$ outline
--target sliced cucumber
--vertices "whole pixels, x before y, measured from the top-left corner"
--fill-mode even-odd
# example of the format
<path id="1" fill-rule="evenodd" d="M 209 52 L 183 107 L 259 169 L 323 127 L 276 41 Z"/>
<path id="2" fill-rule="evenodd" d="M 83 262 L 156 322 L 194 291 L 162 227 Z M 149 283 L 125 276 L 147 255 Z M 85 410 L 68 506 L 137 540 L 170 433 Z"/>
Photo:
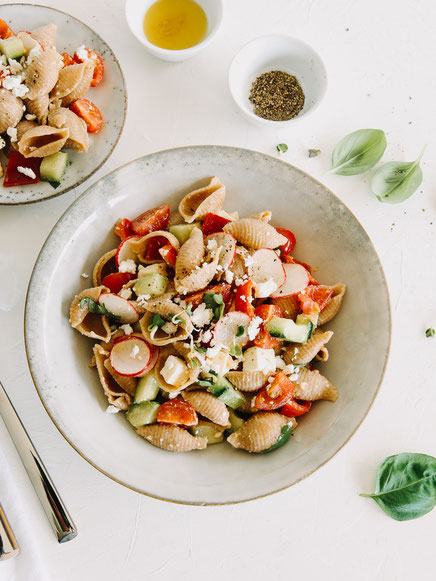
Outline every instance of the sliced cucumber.
<path id="1" fill-rule="evenodd" d="M 147 402 L 135 403 L 129 408 L 126 414 L 128 421 L 135 427 L 151 424 L 156 422 L 157 418 L 157 414 L 160 404 L 156 402 L 150 401 L 145 401 Z"/>
<path id="2" fill-rule="evenodd" d="M 174 225 L 169 227 L 169 231 L 176 237 L 181 245 L 190 237 L 191 232 L 194 227 L 200 227 L 200 224 L 197 222 L 190 224 L 180 224 Z"/>
<path id="3" fill-rule="evenodd" d="M 150 295 L 151 297 L 155 297 L 160 296 L 164 294 L 168 284 L 168 279 L 167 277 L 157 273 L 148 273 L 138 279 L 135 283 L 133 287 L 134 292 L 138 295 Z"/>
<path id="4" fill-rule="evenodd" d="M 140 378 L 137 385 L 134 398 L 134 403 L 139 403 L 154 400 L 157 396 L 160 389 L 153 372 L 150 373 Z"/>
<path id="5" fill-rule="evenodd" d="M 52 183 L 59 183 L 65 172 L 68 162 L 68 153 L 59 151 L 53 154 L 43 158 L 40 167 L 40 178 L 43 180 L 48 181 Z"/>
<path id="6" fill-rule="evenodd" d="M 15 36 L 5 39 L 0 39 L 0 52 L 5 55 L 6 59 L 17 59 L 22 57 L 25 53 L 25 49 L 22 40 Z"/>
<path id="7" fill-rule="evenodd" d="M 200 437 L 206 437 L 208 445 L 213 444 L 221 443 L 223 440 L 223 434 L 224 428 L 219 427 L 212 422 L 204 421 L 199 421 L 198 425 L 195 426 L 189 429 L 190 433 L 195 436 Z"/>
<path id="8" fill-rule="evenodd" d="M 312 331 L 313 333 L 314 328 L 317 326 L 319 317 L 319 313 L 314 313 L 309 315 L 302 313 L 296 316 L 296 324 L 303 324 L 312 323 L 314 327 Z"/>
<path id="9" fill-rule="evenodd" d="M 313 323 L 309 321 L 304 324 L 296 324 L 293 320 L 279 317 L 275 317 L 265 325 L 271 336 L 285 340 L 300 343 L 305 343 L 310 337 L 314 328 Z"/>
<path id="10" fill-rule="evenodd" d="M 268 449 L 263 451 L 263 453 L 268 453 L 273 451 L 279 448 L 285 444 L 289 439 L 292 431 L 292 427 L 290 424 L 286 424 L 286 425 L 282 427 L 281 432 L 278 438 L 274 444 L 269 448 Z"/>
<path id="11" fill-rule="evenodd" d="M 246 422 L 236 414 L 237 413 L 232 410 L 234 409 L 229 409 L 229 421 L 231 425 L 231 427 L 226 429 L 229 433 L 233 433 L 240 429 L 244 424 Z"/>
<path id="12" fill-rule="evenodd" d="M 209 392 L 223 402 L 228 406 L 233 409 L 240 407 L 246 400 L 242 393 L 237 390 L 226 378 L 222 377 L 218 377 L 217 381 L 207 388 Z"/>

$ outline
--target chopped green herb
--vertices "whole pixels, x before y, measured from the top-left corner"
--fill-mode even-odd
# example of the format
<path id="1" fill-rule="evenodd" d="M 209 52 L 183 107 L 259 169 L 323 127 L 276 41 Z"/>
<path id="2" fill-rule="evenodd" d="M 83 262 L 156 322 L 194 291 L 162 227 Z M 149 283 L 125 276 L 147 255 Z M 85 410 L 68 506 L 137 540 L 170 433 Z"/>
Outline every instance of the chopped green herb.
<path id="1" fill-rule="evenodd" d="M 197 383 L 201 386 L 205 387 L 209 387 L 214 383 L 212 379 L 206 378 L 207 379 L 198 380 Z"/>
<path id="2" fill-rule="evenodd" d="M 432 337 L 436 335 L 436 332 L 434 328 L 429 328 L 425 331 L 426 337 Z"/>
<path id="3" fill-rule="evenodd" d="M 196 345 L 194 345 L 194 349 L 199 352 L 202 353 L 206 353 L 207 349 L 204 347 Z"/>
<path id="4" fill-rule="evenodd" d="M 232 345 L 230 348 L 230 353 L 232 356 L 239 357 L 242 355 L 242 349 L 240 345 Z"/>
<path id="5" fill-rule="evenodd" d="M 165 324 L 165 320 L 158 314 L 154 313 L 152 317 L 151 321 L 148 327 L 148 331 L 152 332 L 155 327 L 159 328 L 163 326 Z"/>
<path id="6" fill-rule="evenodd" d="M 245 327 L 243 325 L 239 325 L 236 332 L 236 337 L 241 337 L 243 335 L 245 331 Z"/>
<path id="7" fill-rule="evenodd" d="M 179 315 L 167 314 L 168 318 L 170 318 L 172 323 L 177 325 L 185 323 L 185 320 L 178 316 Z"/>
<path id="8" fill-rule="evenodd" d="M 203 303 L 205 303 L 206 307 L 212 310 L 214 314 L 214 317 L 218 320 L 223 316 L 225 308 L 224 300 L 221 294 L 209 292 L 205 292 L 203 296 Z"/>
<path id="9" fill-rule="evenodd" d="M 319 149 L 309 149 L 308 152 L 308 157 L 310 158 L 317 157 L 321 152 L 321 150 Z"/>
<path id="10" fill-rule="evenodd" d="M 198 367 L 198 362 L 194 359 L 190 359 L 190 360 L 187 364 L 189 368 L 193 369 Z"/>
<path id="11" fill-rule="evenodd" d="M 79 301 L 79 305 L 82 309 L 86 304 L 90 313 L 95 314 L 99 314 L 107 317 L 115 321 L 119 321 L 120 317 L 109 312 L 104 306 L 99 304 L 90 297 L 84 297 Z"/>
<path id="12" fill-rule="evenodd" d="M 282 154 L 287 152 L 288 151 L 288 147 L 287 144 L 283 143 L 277 145 L 277 150 L 279 154 Z"/>
<path id="13" fill-rule="evenodd" d="M 192 316 L 193 312 L 192 304 L 190 302 L 187 307 L 185 309 L 186 313 L 190 316 Z"/>
<path id="14" fill-rule="evenodd" d="M 213 370 L 209 370 L 209 372 L 210 374 L 215 376 L 218 377 L 218 373 L 217 372 Z"/>

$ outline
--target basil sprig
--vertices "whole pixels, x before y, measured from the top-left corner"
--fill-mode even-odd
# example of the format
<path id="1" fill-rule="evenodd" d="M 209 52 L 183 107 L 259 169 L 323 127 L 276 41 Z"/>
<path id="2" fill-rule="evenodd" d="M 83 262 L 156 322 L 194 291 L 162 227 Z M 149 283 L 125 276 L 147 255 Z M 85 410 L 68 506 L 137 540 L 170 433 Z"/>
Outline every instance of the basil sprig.
<path id="1" fill-rule="evenodd" d="M 381 130 L 375 129 L 360 129 L 345 136 L 336 146 L 333 151 L 332 158 L 332 167 L 329 172 L 345 176 L 361 174 L 370 169 L 380 160 L 386 148 L 387 144 L 385 133 Z"/>
<path id="2" fill-rule="evenodd" d="M 373 498 L 386 514 L 392 518 L 401 521 L 414 519 L 422 516 L 431 511 L 436 503 L 436 458 L 425 454 L 415 453 L 401 453 L 385 459 L 378 467 L 375 492 L 371 494 L 360 494 L 364 497 Z"/>
<path id="3" fill-rule="evenodd" d="M 120 317 L 111 313 L 102 305 L 101 305 L 89 297 L 84 297 L 79 301 L 79 305 L 82 309 L 86 305 L 87 305 L 89 312 L 93 314 L 97 314 L 105 316 L 115 321 L 119 321 Z"/>
<path id="4" fill-rule="evenodd" d="M 212 310 L 214 314 L 215 319 L 218 320 L 223 316 L 225 308 L 224 300 L 222 294 L 219 293 L 205 292 L 203 296 L 203 303 L 205 303 L 206 307 Z"/>
<path id="5" fill-rule="evenodd" d="M 159 315 L 160 314 L 154 313 L 151 319 L 150 323 L 148 327 L 148 331 L 152 332 L 154 328 L 160 328 L 167 322 Z"/>

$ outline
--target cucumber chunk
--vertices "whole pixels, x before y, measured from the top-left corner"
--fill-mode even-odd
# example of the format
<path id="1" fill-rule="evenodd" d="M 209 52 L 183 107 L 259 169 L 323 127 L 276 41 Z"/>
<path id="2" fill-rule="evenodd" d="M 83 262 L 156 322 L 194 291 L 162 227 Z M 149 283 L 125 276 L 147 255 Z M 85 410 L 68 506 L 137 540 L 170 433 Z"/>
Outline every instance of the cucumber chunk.
<path id="1" fill-rule="evenodd" d="M 319 317 L 319 313 L 314 313 L 309 315 L 302 313 L 296 316 L 296 325 L 301 324 L 303 325 L 308 323 L 312 323 L 313 325 L 312 334 L 314 330 L 318 323 Z"/>
<path id="2" fill-rule="evenodd" d="M 275 317 L 265 325 L 271 336 L 285 340 L 300 343 L 305 343 L 310 337 L 314 328 L 313 323 L 309 321 L 304 324 L 296 324 L 293 320 L 279 317 Z"/>
<path id="3" fill-rule="evenodd" d="M 194 227 L 200 227 L 199 223 L 196 222 L 191 224 L 180 224 L 174 225 L 169 227 L 169 231 L 176 237 L 181 245 L 190 237 L 191 232 Z"/>
<path id="4" fill-rule="evenodd" d="M 134 399 L 134 404 L 138 403 L 150 401 L 155 399 L 158 394 L 160 389 L 153 372 L 150 373 L 140 378 L 137 384 Z"/>
<path id="5" fill-rule="evenodd" d="M 68 153 L 59 151 L 53 154 L 43 158 L 40 167 L 40 178 L 43 180 L 48 181 L 52 183 L 59 183 L 65 172 L 68 162 Z"/>
<path id="6" fill-rule="evenodd" d="M 209 392 L 223 402 L 228 406 L 233 409 L 235 409 L 239 407 L 245 402 L 245 398 L 242 393 L 235 388 L 226 378 L 222 377 L 218 377 L 217 381 L 207 388 Z"/>
<path id="7" fill-rule="evenodd" d="M 218 426 L 211 422 L 205 421 L 201 421 L 195 426 L 190 428 L 189 430 L 192 435 L 199 437 L 206 437 L 208 445 L 220 443 L 223 441 L 223 436 L 224 428 Z"/>
<path id="8" fill-rule="evenodd" d="M 244 425 L 245 421 L 241 418 L 231 409 L 229 409 L 229 421 L 231 425 L 230 428 L 227 428 L 227 432 L 231 434 L 232 433 L 236 432 L 238 430 Z"/>
<path id="9" fill-rule="evenodd" d="M 268 453 L 273 451 L 279 448 L 285 444 L 289 439 L 292 431 L 292 426 L 288 424 L 286 424 L 286 425 L 282 427 L 281 432 L 278 438 L 274 444 L 269 448 L 268 449 L 263 451 L 262 453 Z"/>
<path id="10" fill-rule="evenodd" d="M 129 408 L 126 414 L 128 421 L 135 427 L 151 424 L 155 423 L 157 419 L 157 414 L 160 404 L 156 402 L 146 401 L 147 402 L 135 403 Z"/>
<path id="11" fill-rule="evenodd" d="M 150 295 L 151 297 L 155 297 L 160 296 L 164 294 L 168 284 L 168 278 L 160 274 L 156 273 L 148 273 L 138 279 L 135 283 L 133 287 L 134 292 L 138 295 Z"/>
<path id="12" fill-rule="evenodd" d="M 15 36 L 9 38 L 0 40 L 0 52 L 8 59 L 16 59 L 20 58 L 24 55 L 25 49 L 22 40 Z"/>

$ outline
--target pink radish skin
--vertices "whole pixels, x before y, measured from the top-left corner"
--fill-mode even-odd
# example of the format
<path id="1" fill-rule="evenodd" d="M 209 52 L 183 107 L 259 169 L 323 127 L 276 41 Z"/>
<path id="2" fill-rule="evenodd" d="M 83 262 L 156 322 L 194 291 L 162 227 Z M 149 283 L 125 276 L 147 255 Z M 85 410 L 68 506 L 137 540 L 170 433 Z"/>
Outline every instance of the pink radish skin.
<path id="1" fill-rule="evenodd" d="M 309 285 L 309 274 L 303 266 L 299 264 L 284 264 L 283 266 L 285 271 L 286 277 L 284 284 L 276 291 L 270 295 L 273 298 L 285 298 L 300 292 Z"/>
<path id="2" fill-rule="evenodd" d="M 263 248 L 258 250 L 252 255 L 252 259 L 247 268 L 248 275 L 255 285 L 255 296 L 258 298 L 265 298 L 278 289 L 284 284 L 286 278 L 284 266 L 276 252 L 272 249 Z M 265 283 L 271 283 L 275 283 L 275 288 L 269 284 L 262 288 Z"/>
<path id="3" fill-rule="evenodd" d="M 212 346 L 219 345 L 230 347 L 235 344 L 244 347 L 249 341 L 247 330 L 251 320 L 250 316 L 239 311 L 233 311 L 228 313 L 218 321 L 213 330 L 213 339 L 211 343 Z M 244 326 L 244 333 L 239 337 L 236 336 L 239 326 Z"/>
<path id="4" fill-rule="evenodd" d="M 205 238 L 205 244 L 207 249 L 207 244 L 209 240 L 215 240 L 217 243 L 217 247 L 223 247 L 220 257 L 219 261 L 219 265 L 224 269 L 222 270 L 227 270 L 233 263 L 235 257 L 236 251 L 236 240 L 231 234 L 223 232 L 220 232 L 211 234 Z"/>
<path id="5" fill-rule="evenodd" d="M 144 339 L 138 336 L 131 336 L 122 337 L 115 342 L 110 352 L 110 362 L 115 371 L 122 376 L 131 377 L 138 377 L 143 375 L 148 372 L 149 366 L 153 358 L 153 349 Z"/>
<path id="6" fill-rule="evenodd" d="M 131 241 L 138 240 L 140 239 L 140 236 L 130 236 L 122 241 L 119 245 L 115 257 L 117 269 L 122 264 L 120 263 L 129 259 L 133 260 L 136 262 L 138 261 L 138 257 L 132 250 L 130 244 Z"/>
<path id="7" fill-rule="evenodd" d="M 106 308 L 109 312 L 115 316 L 120 317 L 120 322 L 123 324 L 131 324 L 136 323 L 139 319 L 139 314 L 136 308 L 127 300 L 113 293 L 104 293 L 100 295 L 98 302 Z"/>

